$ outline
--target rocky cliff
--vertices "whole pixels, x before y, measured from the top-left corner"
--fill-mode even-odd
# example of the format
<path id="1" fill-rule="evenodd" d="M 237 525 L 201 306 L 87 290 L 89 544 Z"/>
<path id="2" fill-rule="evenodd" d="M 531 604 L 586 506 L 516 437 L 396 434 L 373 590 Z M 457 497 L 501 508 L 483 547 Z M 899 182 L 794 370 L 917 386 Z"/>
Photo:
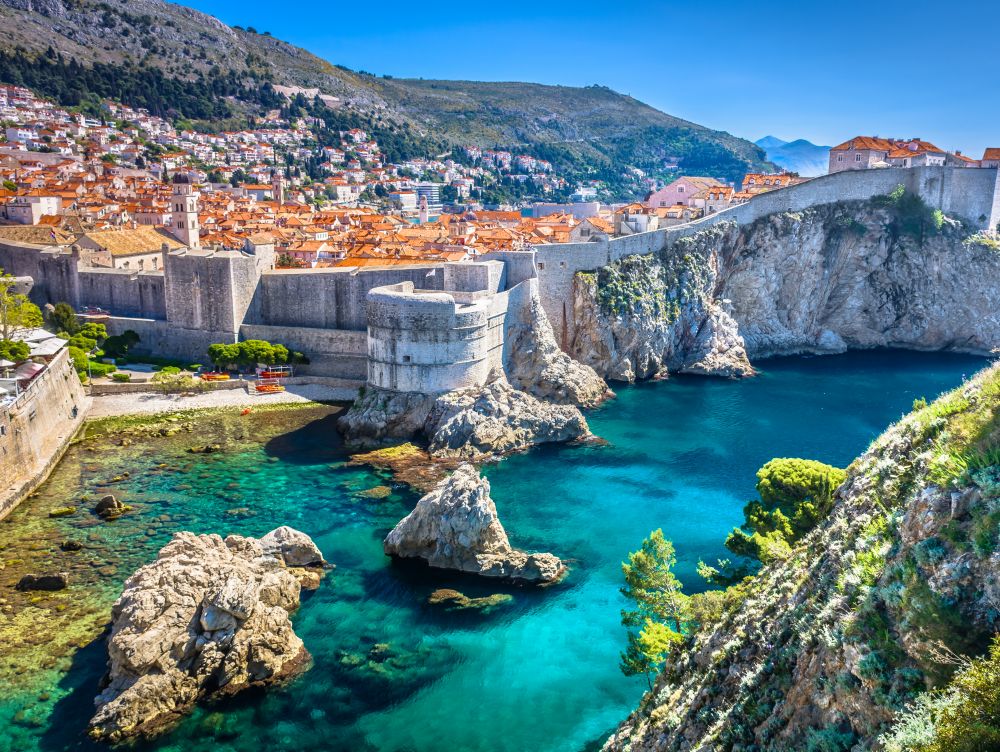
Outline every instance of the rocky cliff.
<path id="1" fill-rule="evenodd" d="M 188 532 L 177 533 L 153 562 L 141 568 L 127 580 L 112 613 L 112 631 L 108 641 L 109 663 L 108 685 L 95 699 L 97 710 L 88 729 L 92 738 L 116 742 L 135 736 L 153 736 L 171 725 L 200 699 L 215 695 L 233 694 L 253 686 L 263 686 L 292 677 L 308 667 L 310 656 L 291 626 L 289 614 L 299 606 L 300 583 L 318 584 L 318 570 L 325 564 L 321 553 L 307 535 L 283 526 L 258 540 L 236 536 L 198 535 Z"/>
<path id="2" fill-rule="evenodd" d="M 944 684 L 955 667 L 951 656 L 981 654 L 1000 625 L 1000 453 L 1000 366 L 994 366 L 931 405 L 917 410 L 886 431 L 849 468 L 830 515 L 783 560 L 766 566 L 751 582 L 728 594 L 715 616 L 704 612 L 683 646 L 673 651 L 651 692 L 606 745 L 605 750 L 862 750 L 878 748 L 877 737 L 918 692 Z"/>
<path id="3" fill-rule="evenodd" d="M 839 352 L 849 348 L 895 346 L 919 349 L 947 349 L 985 353 L 1000 345 L 1000 319 L 995 302 L 1000 296 L 1000 251 L 993 240 L 973 234 L 959 222 L 930 212 L 911 196 L 897 196 L 869 201 L 828 204 L 797 213 L 774 214 L 744 227 L 724 222 L 676 242 L 656 256 L 628 257 L 594 274 L 577 274 L 574 292 L 575 333 L 569 352 L 608 378 L 628 381 L 651 377 L 664 370 L 738 375 L 751 372 L 749 360 L 778 354 Z"/>

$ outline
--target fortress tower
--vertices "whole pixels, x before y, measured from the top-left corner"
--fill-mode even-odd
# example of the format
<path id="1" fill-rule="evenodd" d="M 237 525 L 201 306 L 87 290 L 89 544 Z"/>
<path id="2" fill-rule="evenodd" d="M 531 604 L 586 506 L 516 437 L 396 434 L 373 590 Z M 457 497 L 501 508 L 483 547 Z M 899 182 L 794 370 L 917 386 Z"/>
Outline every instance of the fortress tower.
<path id="1" fill-rule="evenodd" d="M 173 180 L 173 189 L 171 201 L 172 217 L 172 234 L 189 248 L 194 249 L 200 249 L 198 209 L 198 196 L 194 191 L 188 175 L 184 174 L 177 174 Z"/>

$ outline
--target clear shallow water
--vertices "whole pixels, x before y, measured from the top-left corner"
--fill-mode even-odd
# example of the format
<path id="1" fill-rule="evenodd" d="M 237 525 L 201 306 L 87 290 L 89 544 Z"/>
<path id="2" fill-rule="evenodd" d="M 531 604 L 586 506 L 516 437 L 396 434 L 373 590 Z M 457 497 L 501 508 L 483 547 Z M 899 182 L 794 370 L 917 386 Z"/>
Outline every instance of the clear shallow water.
<path id="1" fill-rule="evenodd" d="M 778 359 L 761 363 L 761 376 L 739 382 L 690 377 L 620 389 L 618 398 L 589 416 L 593 431 L 610 442 L 605 447 L 545 447 L 487 468 L 498 510 L 514 546 L 557 553 L 573 563 L 567 581 L 545 590 L 515 588 L 391 565 L 381 552 L 381 538 L 414 504 L 416 496 L 398 487 L 387 499 L 371 500 L 356 493 L 386 481 L 365 470 L 340 466 L 329 417 L 282 435 L 218 455 L 191 455 L 156 445 L 91 455 L 71 453 L 37 500 L 14 514 L 12 531 L 43 525 L 44 509 L 74 491 L 98 492 L 108 475 L 130 469 L 131 478 L 116 486 L 137 509 L 111 526 L 66 517 L 52 522 L 51 540 L 87 534 L 99 552 L 87 566 L 118 566 L 100 579 L 82 575 L 96 611 L 105 614 L 126 574 L 152 557 L 174 529 L 257 535 L 286 522 L 309 533 L 338 568 L 295 615 L 296 629 L 315 658 L 313 669 L 287 687 L 238 698 L 198 711 L 169 736 L 141 748 L 183 752 L 315 749 L 423 752 L 447 750 L 571 752 L 596 743 L 636 705 L 645 681 L 622 677 L 616 666 L 624 636 L 618 622 L 620 561 L 658 526 L 677 546 L 680 573 L 690 591 L 701 587 L 693 566 L 725 555 L 722 541 L 753 493 L 756 469 L 773 456 L 805 456 L 844 467 L 919 396 L 934 397 L 986 364 L 980 358 L 889 351 L 805 359 Z M 89 749 L 81 736 L 106 658 L 102 639 L 51 665 L 30 667 L 35 683 L 0 696 L 0 750 Z M 447 612 L 425 603 L 430 591 L 450 586 L 472 596 L 510 592 L 515 600 L 489 613 Z M 376 643 L 389 643 L 390 659 L 370 662 L 368 653 Z M 2 656 L 10 667 L 18 656 Z M 240 506 L 257 512 L 244 517 Z"/>

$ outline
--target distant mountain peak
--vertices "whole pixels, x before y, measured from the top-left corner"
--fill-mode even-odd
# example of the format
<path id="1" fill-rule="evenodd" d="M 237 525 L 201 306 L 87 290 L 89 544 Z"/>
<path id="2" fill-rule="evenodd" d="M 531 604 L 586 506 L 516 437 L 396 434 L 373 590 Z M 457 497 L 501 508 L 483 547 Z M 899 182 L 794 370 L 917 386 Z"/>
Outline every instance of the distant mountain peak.
<path id="1" fill-rule="evenodd" d="M 788 142 L 773 136 L 767 136 L 754 143 L 765 150 L 768 160 L 776 164 L 785 170 L 797 173 L 805 177 L 812 177 L 825 174 L 828 170 L 828 164 L 830 147 L 817 145 L 805 139 L 798 139 Z"/>
<path id="2" fill-rule="evenodd" d="M 781 147 L 789 143 L 772 135 L 768 135 L 754 142 L 758 146 L 766 150 Z"/>

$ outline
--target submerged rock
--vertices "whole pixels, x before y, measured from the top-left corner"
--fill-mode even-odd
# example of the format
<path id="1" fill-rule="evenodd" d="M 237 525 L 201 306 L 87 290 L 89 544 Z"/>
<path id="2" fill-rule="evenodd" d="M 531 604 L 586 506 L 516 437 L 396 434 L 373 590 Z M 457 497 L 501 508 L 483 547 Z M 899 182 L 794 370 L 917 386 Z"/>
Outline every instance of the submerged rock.
<path id="1" fill-rule="evenodd" d="M 431 605 L 440 605 L 449 610 L 475 610 L 487 613 L 499 606 L 508 604 L 513 601 L 513 596 L 506 594 L 495 594 L 483 597 L 471 598 L 460 592 L 452 589 L 438 589 L 431 593 L 427 602 Z"/>
<path id="2" fill-rule="evenodd" d="M 65 507 L 60 507 L 52 510 L 47 514 L 51 518 L 55 518 L 73 515 L 77 510 L 77 506 L 67 506 Z"/>
<path id="3" fill-rule="evenodd" d="M 557 580 L 565 571 L 565 567 L 557 557 L 547 553 L 529 554 L 512 548 L 497 515 L 488 480 L 481 477 L 473 465 L 463 464 L 431 492 L 420 499 L 414 510 L 391 531 L 384 541 L 383 547 L 387 555 L 402 558 L 419 558 L 436 568 L 450 569 L 482 575 L 543 583 Z"/>
<path id="4" fill-rule="evenodd" d="M 108 494 L 101 498 L 95 507 L 95 513 L 99 516 L 106 520 L 114 520 L 121 516 L 132 508 L 118 500 L 114 495 Z"/>
<path id="5" fill-rule="evenodd" d="M 27 574 L 22 577 L 15 586 L 18 591 L 56 591 L 64 589 L 69 585 L 69 574 L 64 573 L 46 574 Z"/>
<path id="6" fill-rule="evenodd" d="M 136 736 L 152 736 L 170 726 L 200 699 L 282 681 L 307 669 L 309 654 L 293 629 L 288 615 L 299 606 L 300 584 L 287 566 L 313 565 L 324 560 L 308 536 L 283 526 L 258 540 L 238 536 L 198 535 L 188 532 L 177 533 L 161 550 L 156 560 L 140 569 L 127 580 L 112 613 L 112 632 L 108 641 L 110 682 L 95 700 L 97 711 L 90 723 L 90 737 L 115 742 Z"/>

